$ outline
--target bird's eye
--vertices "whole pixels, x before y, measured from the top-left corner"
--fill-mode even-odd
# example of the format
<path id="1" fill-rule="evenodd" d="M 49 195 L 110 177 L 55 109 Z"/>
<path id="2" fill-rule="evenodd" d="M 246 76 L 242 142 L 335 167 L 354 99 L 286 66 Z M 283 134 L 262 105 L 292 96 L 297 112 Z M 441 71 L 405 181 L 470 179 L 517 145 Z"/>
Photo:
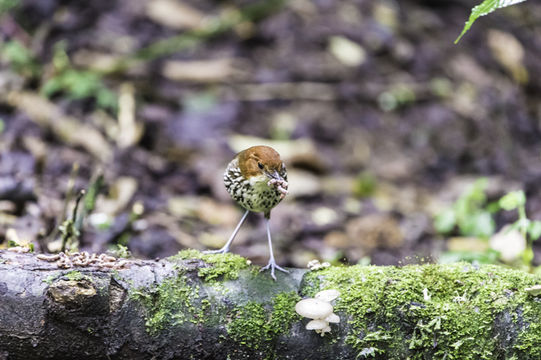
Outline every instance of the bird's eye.
<path id="1" fill-rule="evenodd" d="M 265 168 L 264 167 L 262 163 L 258 162 L 258 167 L 261 169 Z"/>

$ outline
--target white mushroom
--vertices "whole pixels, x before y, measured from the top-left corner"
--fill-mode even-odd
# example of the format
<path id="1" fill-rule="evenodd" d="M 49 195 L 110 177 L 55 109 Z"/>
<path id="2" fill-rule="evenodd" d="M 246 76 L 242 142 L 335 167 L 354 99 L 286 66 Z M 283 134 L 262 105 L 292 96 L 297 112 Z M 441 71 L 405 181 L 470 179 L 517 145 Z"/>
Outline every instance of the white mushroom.
<path id="1" fill-rule="evenodd" d="M 327 327 L 328 327 L 328 322 L 323 320 L 311 320 L 311 321 L 307 323 L 306 328 L 308 330 L 321 330 Z"/>
<path id="2" fill-rule="evenodd" d="M 312 259 L 314 260 L 309 261 L 307 265 L 307 269 L 308 268 L 311 270 L 317 269 L 321 267 L 320 261 L 316 259 Z"/>
<path id="3" fill-rule="evenodd" d="M 304 317 L 312 319 L 306 326 L 306 330 L 314 330 L 322 336 L 326 333 L 332 331 L 328 323 L 339 323 L 340 319 L 339 316 L 333 313 L 333 306 L 329 303 L 340 295 L 340 294 L 337 290 L 329 289 L 317 293 L 314 298 L 303 299 L 296 304 L 295 309 L 297 313 Z"/>
<path id="4" fill-rule="evenodd" d="M 340 295 L 339 291 L 334 289 L 328 289 L 330 290 L 325 290 L 318 292 L 315 296 L 316 299 L 322 300 L 328 302 L 330 302 L 335 299 Z"/>
<path id="5" fill-rule="evenodd" d="M 309 269 L 314 271 L 317 270 L 324 268 L 330 267 L 331 266 L 329 262 L 320 263 L 319 260 L 315 259 L 308 262 L 307 266 Z"/>
<path id="6" fill-rule="evenodd" d="M 328 316 L 333 313 L 333 309 L 332 305 L 328 302 L 319 299 L 310 298 L 304 299 L 298 302 L 295 307 L 296 312 L 302 316 L 312 319 L 324 319 Z"/>
<path id="7" fill-rule="evenodd" d="M 340 320 L 339 316 L 333 313 L 329 314 L 324 320 L 327 322 L 332 323 L 339 323 L 340 321 Z"/>
<path id="8" fill-rule="evenodd" d="M 541 285 L 535 285 L 531 287 L 525 289 L 526 292 L 533 296 L 536 296 L 541 295 Z"/>
<path id="9" fill-rule="evenodd" d="M 331 330 L 330 326 L 328 324 L 326 327 L 320 330 L 314 330 L 318 333 L 320 333 L 322 337 L 326 334 L 324 333 L 330 332 Z"/>

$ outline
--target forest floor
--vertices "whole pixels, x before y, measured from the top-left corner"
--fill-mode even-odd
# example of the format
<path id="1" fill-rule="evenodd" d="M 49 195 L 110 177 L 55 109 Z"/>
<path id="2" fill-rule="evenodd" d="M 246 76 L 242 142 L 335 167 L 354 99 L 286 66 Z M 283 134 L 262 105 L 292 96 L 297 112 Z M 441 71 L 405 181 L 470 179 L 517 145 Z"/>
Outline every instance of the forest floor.
<path id="1" fill-rule="evenodd" d="M 124 244 L 138 258 L 169 257 L 184 248 L 218 248 L 224 243 L 242 214 L 222 187 L 222 175 L 227 163 L 239 150 L 268 140 L 283 156 L 289 171 L 290 195 L 272 212 L 272 224 L 276 258 L 281 265 L 303 267 L 313 258 L 334 262 L 388 264 L 434 262 L 443 254 L 476 254 L 476 259 L 491 261 L 487 237 L 516 219 L 515 213 L 491 210 L 490 204 L 511 190 L 523 189 L 527 196 L 527 213 L 531 219 L 541 219 L 541 82 L 540 4 L 531 1 L 479 19 L 458 45 L 453 44 L 472 8 L 469 1 L 296 0 L 292 1 L 130 0 L 107 1 L 13 0 L 0 2 L 7 10 L 0 18 L 0 248 L 12 240 L 35 242 L 37 251 L 59 251 L 61 233 L 55 230 L 71 213 L 76 191 L 89 188 L 100 172 L 105 176 L 103 189 L 80 231 L 79 249 L 99 252 Z M 433 227 L 434 216 L 451 207 L 481 177 L 487 182 L 472 196 L 482 194 L 461 215 L 468 217 L 489 213 L 494 222 L 481 237 L 453 226 L 444 235 Z M 258 264 L 265 264 L 268 254 L 261 216 L 252 215 L 231 249 Z M 537 246 L 534 263 L 541 264 L 541 247 Z"/>

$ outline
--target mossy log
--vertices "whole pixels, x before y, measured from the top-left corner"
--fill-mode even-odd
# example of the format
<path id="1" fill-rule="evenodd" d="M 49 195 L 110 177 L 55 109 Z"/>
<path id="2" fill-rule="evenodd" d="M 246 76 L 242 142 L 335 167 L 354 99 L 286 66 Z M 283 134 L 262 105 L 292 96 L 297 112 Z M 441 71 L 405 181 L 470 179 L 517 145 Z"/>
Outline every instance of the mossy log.
<path id="1" fill-rule="evenodd" d="M 541 299 L 525 289 L 540 283 L 541 277 L 488 264 L 478 267 L 466 264 L 383 267 L 369 266 L 331 267 L 315 271 L 291 269 L 289 274 L 279 273 L 276 283 L 267 273 L 260 273 L 243 258 L 235 255 L 205 255 L 189 249 L 174 257 L 158 261 L 130 260 L 117 270 L 93 265 L 61 269 L 54 263 L 43 261 L 32 255 L 0 250 L 0 359 L 347 359 L 541 359 Z M 341 319 L 340 324 L 331 324 L 332 331 L 323 337 L 304 328 L 308 321 L 295 313 L 294 306 L 302 297 L 310 297 L 322 289 L 338 289 L 341 295 L 334 301 L 334 309 Z"/>

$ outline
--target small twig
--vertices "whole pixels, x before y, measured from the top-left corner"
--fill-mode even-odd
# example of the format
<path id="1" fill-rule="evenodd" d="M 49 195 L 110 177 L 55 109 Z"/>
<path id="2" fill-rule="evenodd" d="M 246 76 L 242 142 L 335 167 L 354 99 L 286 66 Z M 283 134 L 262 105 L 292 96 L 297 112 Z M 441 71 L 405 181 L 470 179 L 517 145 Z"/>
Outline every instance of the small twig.
<path id="1" fill-rule="evenodd" d="M 63 233 L 61 251 L 64 252 L 66 247 L 67 241 L 74 237 L 78 237 L 79 233 L 78 229 L 74 226 L 77 219 L 77 215 L 80 202 L 83 197 L 86 193 L 86 192 L 83 188 L 78 194 L 76 199 L 71 218 L 65 221 L 60 230 Z"/>
<path id="2" fill-rule="evenodd" d="M 70 202 L 73 195 L 73 189 L 75 184 L 75 180 L 79 170 L 79 165 L 76 161 L 72 166 L 72 168 L 68 182 L 67 186 L 66 195 L 62 212 L 60 214 L 57 219 L 56 224 L 57 224 L 54 228 L 52 232 L 49 237 L 49 242 L 54 241 L 58 235 L 59 229 L 59 225 L 63 223 L 62 219 L 66 216 L 67 210 Z"/>
<path id="3" fill-rule="evenodd" d="M 76 230 L 80 232 L 82 228 L 84 218 L 90 213 L 94 210 L 96 199 L 101 190 L 103 185 L 103 181 L 104 177 L 102 172 L 98 171 L 90 185 L 86 194 L 84 198 L 84 205 L 78 217 L 74 218 L 74 225 Z"/>

